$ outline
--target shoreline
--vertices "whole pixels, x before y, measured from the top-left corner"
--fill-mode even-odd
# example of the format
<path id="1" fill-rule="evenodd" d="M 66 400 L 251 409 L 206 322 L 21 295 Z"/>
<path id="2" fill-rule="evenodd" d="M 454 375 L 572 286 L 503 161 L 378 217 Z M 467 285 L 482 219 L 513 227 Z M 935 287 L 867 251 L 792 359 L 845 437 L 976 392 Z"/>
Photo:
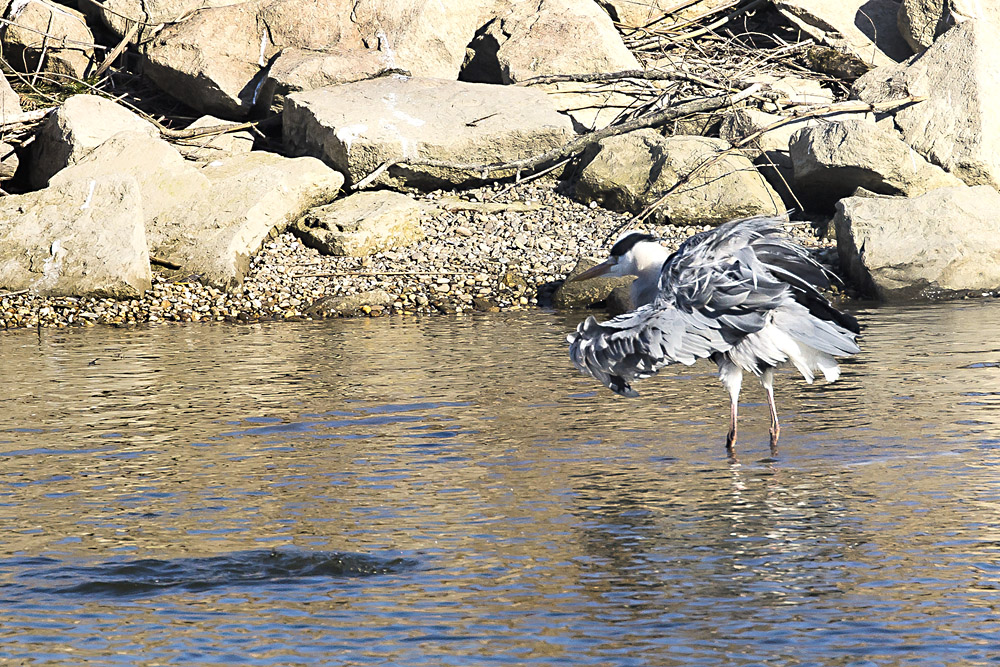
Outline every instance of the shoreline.
<path id="1" fill-rule="evenodd" d="M 111 299 L 41 296 L 24 292 L 0 294 L 0 327 L 6 329 L 204 321 L 236 323 L 311 320 L 342 316 L 424 315 L 524 310 L 546 304 L 546 298 L 582 257 L 604 257 L 617 232 L 632 216 L 584 205 L 559 192 L 559 185 L 530 183 L 508 188 L 497 184 L 456 194 L 451 192 L 409 193 L 423 208 L 424 239 L 409 246 L 380 252 L 364 258 L 321 255 L 286 230 L 267 240 L 253 258 L 242 286 L 231 292 L 204 285 L 196 277 L 154 267 L 152 288 L 140 299 L 118 301 Z M 657 235 L 670 247 L 708 226 L 635 226 Z M 788 231 L 807 247 L 816 249 L 829 261 L 831 249 L 798 225 Z"/>

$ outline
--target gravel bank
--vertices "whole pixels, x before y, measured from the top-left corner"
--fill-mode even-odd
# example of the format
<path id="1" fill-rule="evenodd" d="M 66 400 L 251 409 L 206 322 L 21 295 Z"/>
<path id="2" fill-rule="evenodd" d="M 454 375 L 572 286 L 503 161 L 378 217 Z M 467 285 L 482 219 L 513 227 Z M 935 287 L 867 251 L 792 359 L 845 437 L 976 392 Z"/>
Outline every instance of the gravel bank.
<path id="1" fill-rule="evenodd" d="M 287 232 L 269 240 L 254 258 L 243 286 L 233 294 L 200 284 L 195 277 L 154 269 L 153 288 L 141 299 L 121 302 L 108 299 L 44 298 L 28 293 L 0 294 L 0 323 L 4 328 L 115 325 L 165 321 L 211 321 L 244 322 L 279 319 L 312 319 L 342 315 L 368 315 L 512 310 L 535 307 L 573 267 L 580 256 L 602 256 L 630 216 L 581 205 L 546 185 L 527 184 L 509 190 L 498 186 L 456 194 L 439 192 L 414 195 L 427 206 L 422 222 L 427 238 L 407 248 L 379 253 L 365 259 L 323 256 Z M 648 229 L 673 246 L 702 228 L 664 226 Z M 792 231 L 809 245 L 817 246 L 815 238 L 800 226 Z M 830 258 L 828 248 L 820 256 Z"/>

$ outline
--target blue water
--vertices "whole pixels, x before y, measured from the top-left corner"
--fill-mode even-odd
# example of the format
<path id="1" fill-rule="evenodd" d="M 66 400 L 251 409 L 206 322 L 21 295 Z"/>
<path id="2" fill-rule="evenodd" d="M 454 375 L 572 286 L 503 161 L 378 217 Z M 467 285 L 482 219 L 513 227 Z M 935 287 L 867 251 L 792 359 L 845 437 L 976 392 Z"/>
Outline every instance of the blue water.
<path id="1" fill-rule="evenodd" d="M 0 334 L 5 379 L 0 396 L 0 664 L 149 665 L 974 665 L 1000 662 L 1000 338 L 1000 301 L 862 311 L 863 350 L 834 385 L 806 385 L 790 373 L 779 374 L 776 393 L 783 426 L 779 458 L 769 460 L 766 410 L 761 389 L 747 382 L 736 461 L 724 455 L 729 400 L 708 366 L 670 368 L 638 385 L 640 399 L 620 399 L 572 370 L 562 340 L 579 316 L 540 312 L 455 318 L 354 320 L 254 326 L 165 325 L 129 330 L 19 331 Z"/>

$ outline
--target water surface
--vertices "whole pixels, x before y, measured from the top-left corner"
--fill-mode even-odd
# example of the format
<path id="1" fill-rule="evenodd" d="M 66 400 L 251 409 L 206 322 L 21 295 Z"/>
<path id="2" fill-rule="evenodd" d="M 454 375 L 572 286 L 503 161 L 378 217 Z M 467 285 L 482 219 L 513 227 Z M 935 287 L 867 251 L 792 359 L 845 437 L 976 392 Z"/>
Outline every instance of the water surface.
<path id="1" fill-rule="evenodd" d="M 834 385 L 806 385 L 790 372 L 779 374 L 776 393 L 783 424 L 780 459 L 768 461 L 767 409 L 761 388 L 746 382 L 737 461 L 724 456 L 729 401 L 708 364 L 670 369 L 638 385 L 639 399 L 618 398 L 571 368 L 563 338 L 580 317 L 539 312 L 455 318 L 353 320 L 255 326 L 165 325 L 140 328 L 0 333 L 4 380 L 0 393 L 0 662 L 17 664 L 754 665 L 995 665 L 1000 645 L 1000 341 L 1000 301 L 863 311 L 863 350 Z"/>

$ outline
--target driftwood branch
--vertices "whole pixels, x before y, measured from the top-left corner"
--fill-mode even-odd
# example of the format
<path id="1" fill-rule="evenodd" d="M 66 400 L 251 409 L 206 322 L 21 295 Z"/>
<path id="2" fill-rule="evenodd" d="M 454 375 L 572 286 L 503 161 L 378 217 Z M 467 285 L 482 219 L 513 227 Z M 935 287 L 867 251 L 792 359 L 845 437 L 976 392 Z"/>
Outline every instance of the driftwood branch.
<path id="1" fill-rule="evenodd" d="M 103 61 L 97 68 L 94 73 L 94 77 L 99 79 L 111 66 L 116 59 L 122 54 L 129 44 L 136 36 L 142 27 L 140 23 L 135 21 L 119 42 L 107 55 Z"/>
<path id="2" fill-rule="evenodd" d="M 25 125 L 39 121 L 43 118 L 56 107 L 47 108 L 24 112 L 18 114 L 13 119 L 0 123 L 0 131 L 5 131 L 10 129 L 19 125 Z"/>
<path id="3" fill-rule="evenodd" d="M 612 82 L 630 79 L 653 81 L 686 81 L 713 88 L 725 90 L 735 90 L 732 86 L 688 73 L 658 69 L 648 70 L 635 70 L 624 70 L 616 72 L 568 74 L 537 76 L 514 84 L 523 87 L 565 82 L 582 83 L 595 83 Z"/>
<path id="4" fill-rule="evenodd" d="M 165 139 L 178 140 L 193 139 L 211 135 L 217 135 L 235 132 L 274 124 L 280 120 L 280 116 L 276 115 L 267 118 L 239 123 L 232 123 L 180 130 L 173 130 L 159 126 L 160 133 Z"/>
<path id="5" fill-rule="evenodd" d="M 442 160 L 419 158 L 405 158 L 388 160 L 354 185 L 353 190 L 364 189 L 391 167 L 398 165 L 434 167 L 481 174 L 484 179 L 494 172 L 531 170 L 542 165 L 576 155 L 600 140 L 644 128 L 656 126 L 683 116 L 711 111 L 735 104 L 754 94 L 761 88 L 761 84 L 755 84 L 733 95 L 723 94 L 677 104 L 633 119 L 618 125 L 610 126 L 581 136 L 559 147 L 538 155 L 508 162 L 488 164 L 478 163 L 460 163 Z"/>

